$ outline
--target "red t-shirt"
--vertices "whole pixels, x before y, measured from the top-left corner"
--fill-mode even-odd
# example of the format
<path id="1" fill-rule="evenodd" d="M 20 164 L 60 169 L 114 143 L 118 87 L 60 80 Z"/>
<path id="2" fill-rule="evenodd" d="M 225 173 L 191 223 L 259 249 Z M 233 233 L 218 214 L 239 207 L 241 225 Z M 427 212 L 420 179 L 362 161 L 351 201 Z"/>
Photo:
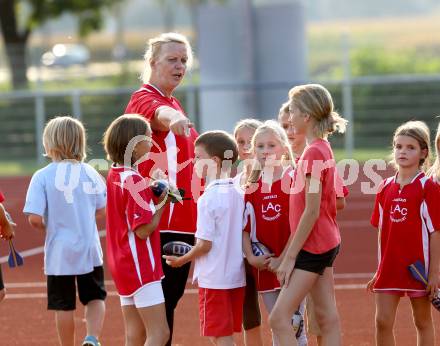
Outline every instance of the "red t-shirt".
<path id="1" fill-rule="evenodd" d="M 192 192 L 191 185 L 193 169 L 194 149 L 194 142 L 198 135 L 196 131 L 191 128 L 189 137 L 176 135 L 170 131 L 161 131 L 153 130 L 152 136 L 153 142 L 153 146 L 147 160 L 141 163 L 138 168 L 140 173 L 143 177 L 149 178 L 158 168 L 165 172 L 172 183 L 185 190 L 185 197 L 192 197 Z M 167 106 L 184 113 L 183 109 L 177 99 L 173 97 L 166 97 L 155 87 L 149 84 L 146 84 L 137 91 L 132 96 L 124 113 L 134 113 L 142 115 L 150 121 L 154 118 L 156 110 L 162 106 Z M 184 200 L 183 204 L 179 203 L 171 203 L 167 205 L 163 213 L 159 227 L 161 232 L 169 231 L 175 233 L 195 233 L 196 227 L 196 205 L 193 199 L 189 200 Z"/>
<path id="2" fill-rule="evenodd" d="M 0 190 L 0 202 L 1 204 L 4 200 L 4 196 Z"/>
<path id="3" fill-rule="evenodd" d="M 410 274 L 408 266 L 418 260 L 424 263 L 427 275 L 429 267 L 429 235 L 436 230 L 440 230 L 440 215 L 438 211 L 440 207 L 440 188 L 422 172 L 401 189 L 396 180 L 397 175 L 383 181 L 376 198 L 374 209 L 371 219 L 371 224 L 379 230 L 379 262 L 374 290 L 378 291 L 389 290 L 407 290 L 424 291 L 423 284 L 415 280 Z"/>
<path id="4" fill-rule="evenodd" d="M 289 199 L 288 190 L 283 190 L 283 186 L 288 179 L 286 187 L 290 185 L 291 178 L 288 172 L 284 172 L 283 178 L 273 183 L 271 187 L 262 183 L 261 178 L 258 182 L 258 188 L 251 186 L 245 196 L 245 226 L 244 231 L 250 233 L 251 242 L 257 241 L 262 243 L 270 249 L 276 257 L 280 256 L 286 245 L 290 236 L 289 225 Z M 258 292 L 269 291 L 281 288 L 275 274 L 267 270 L 259 270 L 253 267 L 253 273 L 256 280 Z"/>
<path id="5" fill-rule="evenodd" d="M 156 281 L 160 281 L 163 276 L 161 261 L 160 233 L 156 230 L 145 240 L 140 239 L 134 232 L 139 226 L 151 223 L 154 207 L 151 190 L 147 186 L 145 179 L 136 171 L 131 168 L 113 166 L 110 170 L 107 177 L 107 218 L 106 222 L 107 250 L 107 261 L 119 294 L 125 296 L 131 295 L 144 285 Z"/>
<path id="6" fill-rule="evenodd" d="M 323 139 L 317 139 L 308 146 L 303 153 L 294 172 L 294 181 L 292 187 L 290 198 L 290 228 L 292 233 L 296 232 L 301 217 L 305 208 L 305 177 L 308 175 L 320 180 L 322 188 L 319 216 L 303 246 L 303 250 L 316 254 L 324 253 L 334 248 L 339 244 L 341 240 L 338 226 L 336 222 L 336 193 L 335 185 L 337 181 L 337 177 L 334 158 L 329 142 Z"/>

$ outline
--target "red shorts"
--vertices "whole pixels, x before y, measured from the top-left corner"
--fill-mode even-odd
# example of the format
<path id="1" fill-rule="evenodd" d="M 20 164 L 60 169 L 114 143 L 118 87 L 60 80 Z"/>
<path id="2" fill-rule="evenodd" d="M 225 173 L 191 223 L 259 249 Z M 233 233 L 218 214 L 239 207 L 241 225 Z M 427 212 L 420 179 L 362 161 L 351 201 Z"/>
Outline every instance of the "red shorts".
<path id="1" fill-rule="evenodd" d="M 199 288 L 199 306 L 200 324 L 201 336 L 217 337 L 233 335 L 234 332 L 241 332 L 244 295 L 244 287 L 238 287 L 240 288 L 228 289 L 219 289 Z"/>

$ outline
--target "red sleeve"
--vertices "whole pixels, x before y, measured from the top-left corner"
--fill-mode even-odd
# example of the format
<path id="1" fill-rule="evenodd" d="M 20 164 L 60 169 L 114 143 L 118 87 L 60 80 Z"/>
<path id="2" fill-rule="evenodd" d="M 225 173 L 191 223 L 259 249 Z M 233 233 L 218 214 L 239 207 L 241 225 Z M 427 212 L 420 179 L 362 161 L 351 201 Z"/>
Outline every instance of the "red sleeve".
<path id="1" fill-rule="evenodd" d="M 2 192 L 0 192 L 0 203 L 4 202 L 4 194 L 3 196 Z"/>
<path id="2" fill-rule="evenodd" d="M 149 188 L 145 180 L 142 177 L 135 175 L 127 177 L 124 183 L 124 190 L 127 195 L 127 200 L 126 211 L 127 221 L 131 230 L 135 231 L 140 226 L 150 223 L 153 215 L 151 190 Z"/>
<path id="3" fill-rule="evenodd" d="M 131 98 L 126 108 L 125 113 L 128 114 L 134 113 L 143 115 L 149 120 L 153 119 L 157 109 L 162 106 L 168 106 L 158 95 L 147 90 L 141 90 L 134 93 Z"/>
<path id="4" fill-rule="evenodd" d="M 378 228 L 382 217 L 382 200 L 383 192 L 384 182 L 383 180 L 378 190 L 378 192 L 376 196 L 375 203 L 372 215 L 370 221 L 371 225 L 376 228 Z"/>
<path id="5" fill-rule="evenodd" d="M 249 233 L 250 235 L 251 229 L 251 215 L 249 214 L 253 213 L 253 208 L 250 199 L 250 194 L 246 193 L 245 192 L 244 201 L 245 205 L 243 223 L 243 227 L 244 225 L 243 231 Z"/>
<path id="6" fill-rule="evenodd" d="M 440 231 L 440 213 L 438 212 L 440 208 L 440 186 L 435 183 L 430 179 L 426 181 L 424 191 L 424 198 L 426 205 L 426 209 L 427 210 L 423 209 L 423 216 L 425 219 L 428 228 L 430 232 L 436 231 Z"/>

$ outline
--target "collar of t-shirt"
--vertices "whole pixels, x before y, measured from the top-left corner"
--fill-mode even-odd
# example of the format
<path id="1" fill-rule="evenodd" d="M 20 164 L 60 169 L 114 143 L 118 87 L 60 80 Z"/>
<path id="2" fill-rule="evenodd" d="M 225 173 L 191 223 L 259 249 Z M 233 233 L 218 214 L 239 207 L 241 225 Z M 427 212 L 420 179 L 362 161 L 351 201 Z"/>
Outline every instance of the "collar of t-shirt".
<path id="1" fill-rule="evenodd" d="M 146 83 L 144 86 L 144 87 L 147 86 L 151 87 L 153 89 L 163 97 L 167 98 L 168 99 L 172 99 L 172 96 L 169 97 L 164 94 L 158 87 L 151 83 Z"/>
<path id="2" fill-rule="evenodd" d="M 212 181 L 205 187 L 205 191 L 206 191 L 212 187 L 215 186 L 225 186 L 234 185 L 234 181 L 233 178 L 227 178 L 223 179 L 216 179 Z"/>
<path id="3" fill-rule="evenodd" d="M 111 168 L 119 170 L 129 171 L 129 170 L 133 171 L 137 173 L 139 173 L 137 169 L 137 167 L 121 165 L 114 163 L 113 163 L 111 167 Z"/>
<path id="4" fill-rule="evenodd" d="M 416 174 L 412 180 L 407 185 L 414 183 L 417 179 L 421 178 L 425 175 L 423 171 L 421 171 L 417 174 Z M 399 184 L 397 182 L 398 172 L 396 172 L 396 174 L 394 176 L 393 183 Z"/>

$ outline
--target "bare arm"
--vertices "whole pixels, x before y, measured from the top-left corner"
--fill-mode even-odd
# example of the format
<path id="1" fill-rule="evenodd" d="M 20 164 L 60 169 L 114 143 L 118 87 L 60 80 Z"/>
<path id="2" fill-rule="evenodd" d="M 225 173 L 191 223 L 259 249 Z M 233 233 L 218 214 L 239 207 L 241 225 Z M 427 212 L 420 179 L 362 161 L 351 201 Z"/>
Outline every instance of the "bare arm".
<path id="1" fill-rule="evenodd" d="M 8 240 L 14 237 L 14 230 L 13 226 L 9 221 L 6 216 L 6 212 L 2 204 L 0 202 L 0 223 L 1 237 L 7 240 Z"/>
<path id="2" fill-rule="evenodd" d="M 105 208 L 97 209 L 95 215 L 96 219 L 104 219 L 106 216 L 106 208 L 104 207 Z"/>
<path id="3" fill-rule="evenodd" d="M 258 269 L 266 269 L 268 262 L 269 264 L 269 259 L 272 255 L 268 254 L 260 256 L 256 256 L 254 255 L 252 250 L 250 236 L 248 232 L 243 232 L 242 243 L 243 251 L 247 260 L 250 264 Z"/>
<path id="4" fill-rule="evenodd" d="M 293 238 L 293 234 L 291 233 L 290 232 L 289 238 L 282 252 L 279 257 L 274 257 L 270 258 L 270 263 L 269 261 L 268 269 L 273 272 L 276 272 L 278 268 L 281 264 L 289 248 L 291 242 Z"/>
<path id="5" fill-rule="evenodd" d="M 36 229 L 40 230 L 45 231 L 45 226 L 44 221 L 42 216 L 34 214 L 29 214 L 28 216 L 28 220 L 31 226 Z"/>
<path id="6" fill-rule="evenodd" d="M 309 236 L 312 229 L 319 216 L 320 207 L 321 201 L 322 187 L 321 182 L 317 179 L 307 176 L 305 186 L 306 191 L 305 196 L 305 208 L 299 222 L 297 229 L 286 253 L 286 256 L 295 259 L 297 255 L 302 248 L 305 242 Z M 312 183 L 315 184 L 319 184 L 319 191 L 315 192 L 309 192 L 310 188 L 309 188 Z"/>
<path id="7" fill-rule="evenodd" d="M 322 186 L 320 180 L 307 175 L 305 185 L 305 208 L 301 217 L 296 231 L 285 254 L 282 262 L 277 271 L 277 276 L 281 285 L 287 285 L 293 270 L 296 258 L 297 255 L 302 248 L 319 216 L 320 207 L 322 190 Z M 313 184 L 317 184 L 318 191 L 311 191 L 310 186 Z"/>
<path id="8" fill-rule="evenodd" d="M 166 203 L 160 203 L 161 207 L 157 209 L 155 213 L 153 215 L 151 222 L 147 224 L 144 224 L 140 226 L 134 230 L 135 234 L 141 239 L 147 239 L 157 228 L 161 219 Z"/>
<path id="9" fill-rule="evenodd" d="M 153 129 L 165 131 L 170 130 L 177 135 L 189 135 L 189 129 L 193 126 L 187 117 L 182 113 L 170 107 L 166 106 L 161 106 L 156 110 L 155 117 L 152 122 Z"/>
<path id="10" fill-rule="evenodd" d="M 342 210 L 345 208 L 346 204 L 345 197 L 337 197 L 336 200 L 336 207 L 337 211 Z"/>
<path id="11" fill-rule="evenodd" d="M 162 256 L 166 261 L 166 263 L 172 267 L 180 267 L 189 262 L 208 253 L 212 247 L 212 242 L 207 240 L 201 239 L 197 239 L 196 243 L 188 253 L 183 256 L 179 257 L 175 256 Z"/>
<path id="12" fill-rule="evenodd" d="M 428 279 L 428 285 L 427 290 L 429 290 L 431 300 L 436 295 L 439 284 L 440 257 L 440 231 L 434 231 L 430 236 L 430 257 Z"/>

